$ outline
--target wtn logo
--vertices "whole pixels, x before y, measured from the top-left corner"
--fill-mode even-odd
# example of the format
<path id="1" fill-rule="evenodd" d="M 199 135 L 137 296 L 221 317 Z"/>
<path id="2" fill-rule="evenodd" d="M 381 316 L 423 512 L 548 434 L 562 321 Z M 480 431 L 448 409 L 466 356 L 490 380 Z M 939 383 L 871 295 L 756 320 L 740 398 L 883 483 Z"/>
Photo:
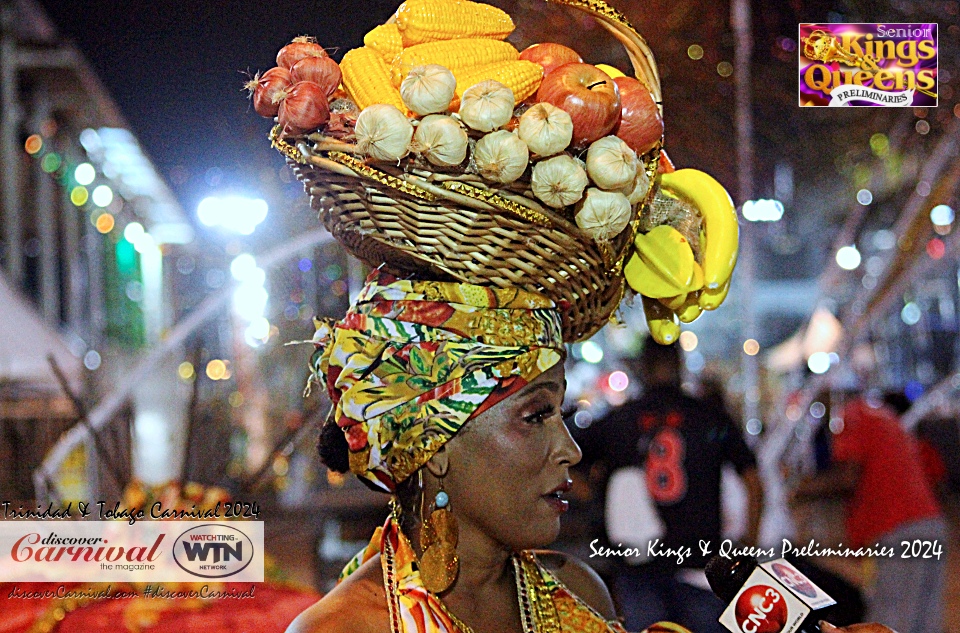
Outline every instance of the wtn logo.
<path id="1" fill-rule="evenodd" d="M 233 559 L 240 561 L 243 559 L 243 541 L 237 542 L 233 548 L 228 543 L 193 543 L 186 541 L 182 542 L 188 562 L 194 562 L 198 559 L 204 562 L 220 563 L 222 561 L 227 562 Z M 213 560 L 209 561 L 209 556 L 212 550 L 213 554 Z"/>
<path id="2" fill-rule="evenodd" d="M 173 553 L 176 563 L 184 570 L 192 575 L 204 578 L 224 578 L 239 573 L 250 564 L 254 556 L 254 544 L 246 533 L 235 527 L 223 524 L 205 524 L 188 530 L 179 536 Z"/>

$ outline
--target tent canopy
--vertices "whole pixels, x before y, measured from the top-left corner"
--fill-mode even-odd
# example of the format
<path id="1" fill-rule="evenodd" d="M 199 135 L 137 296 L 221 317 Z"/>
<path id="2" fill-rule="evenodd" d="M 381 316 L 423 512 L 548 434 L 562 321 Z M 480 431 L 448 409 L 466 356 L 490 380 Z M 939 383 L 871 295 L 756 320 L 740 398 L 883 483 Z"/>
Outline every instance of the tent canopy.
<path id="1" fill-rule="evenodd" d="M 62 395 L 62 391 L 46 357 L 52 353 L 74 390 L 79 385 L 82 372 L 82 362 L 72 354 L 68 344 L 58 332 L 46 324 L 33 306 L 13 288 L 5 277 L 0 273 L 0 385 L 12 386 L 17 392 L 21 388 L 26 392 Z"/>
<path id="2" fill-rule="evenodd" d="M 843 329 L 840 323 L 831 312 L 823 308 L 816 308 L 806 328 L 798 332 L 793 336 L 770 350 L 767 355 L 766 362 L 768 369 L 781 373 L 790 371 L 803 366 L 811 355 L 817 352 L 833 352 L 837 350 L 843 335 Z"/>

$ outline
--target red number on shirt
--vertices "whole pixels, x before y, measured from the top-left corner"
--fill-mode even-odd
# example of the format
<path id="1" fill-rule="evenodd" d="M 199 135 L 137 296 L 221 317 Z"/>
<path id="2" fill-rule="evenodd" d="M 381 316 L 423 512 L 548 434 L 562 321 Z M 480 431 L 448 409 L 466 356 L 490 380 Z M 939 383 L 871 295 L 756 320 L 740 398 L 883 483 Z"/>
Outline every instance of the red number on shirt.
<path id="1" fill-rule="evenodd" d="M 646 465 L 646 480 L 648 489 L 651 495 L 656 502 L 663 505 L 673 504 L 683 499 L 687 490 L 687 478 L 683 465 L 685 454 L 685 443 L 683 438 L 674 428 L 662 428 L 653 439 L 649 447 Z"/>

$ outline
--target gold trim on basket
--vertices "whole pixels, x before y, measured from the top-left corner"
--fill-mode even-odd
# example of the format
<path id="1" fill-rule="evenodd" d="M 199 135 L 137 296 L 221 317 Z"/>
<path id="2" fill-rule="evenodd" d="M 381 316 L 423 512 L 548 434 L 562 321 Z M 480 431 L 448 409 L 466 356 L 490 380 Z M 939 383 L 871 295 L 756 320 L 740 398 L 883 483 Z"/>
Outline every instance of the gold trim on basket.
<path id="1" fill-rule="evenodd" d="M 445 189 L 485 202 L 497 208 L 511 213 L 531 223 L 546 227 L 552 227 L 553 223 L 550 218 L 534 210 L 500 196 L 494 192 L 481 189 L 465 183 L 456 181 L 446 181 L 440 184 Z"/>
<path id="2" fill-rule="evenodd" d="M 341 152 L 329 152 L 327 158 L 352 169 L 362 176 L 406 194 L 428 202 L 436 202 L 439 198 L 435 195 L 413 184 L 383 172 L 367 165 L 361 160 Z"/>
<path id="3" fill-rule="evenodd" d="M 280 138 L 281 126 L 278 124 L 272 128 L 268 136 L 272 147 L 277 150 L 286 157 L 300 164 L 306 164 L 306 160 L 297 148 Z"/>
<path id="4" fill-rule="evenodd" d="M 626 18 L 624 14 L 600 0 L 546 0 L 549 2 L 562 5 L 585 9 L 602 15 L 631 29 L 635 30 Z"/>

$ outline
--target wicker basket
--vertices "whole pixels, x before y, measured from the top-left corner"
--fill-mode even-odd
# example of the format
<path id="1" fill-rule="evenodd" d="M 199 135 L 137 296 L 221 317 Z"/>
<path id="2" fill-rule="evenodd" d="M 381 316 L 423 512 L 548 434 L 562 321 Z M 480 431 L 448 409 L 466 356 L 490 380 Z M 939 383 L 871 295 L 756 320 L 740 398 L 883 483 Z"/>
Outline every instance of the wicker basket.
<path id="1" fill-rule="evenodd" d="M 574 210 L 553 210 L 538 203 L 529 188 L 529 177 L 498 189 L 478 175 L 460 170 L 443 173 L 410 156 L 397 165 L 367 164 L 355 154 L 353 146 L 315 136 L 298 140 L 295 147 L 278 138 L 276 131 L 271 136 L 275 146 L 285 154 L 297 178 L 302 181 L 323 224 L 348 251 L 370 265 L 383 266 L 393 273 L 500 287 L 520 287 L 542 293 L 556 301 L 563 311 L 564 340 L 572 342 L 589 337 L 607 323 L 625 295 L 623 264 L 634 240 L 642 210 L 650 203 L 660 147 L 642 157 L 652 186 L 646 200 L 635 206 L 634 221 L 619 235 L 603 246 L 585 235 L 572 220 Z M 624 45 L 639 78 L 647 84 L 655 101 L 660 104 L 659 76 L 650 50 L 621 14 L 599 0 L 548 0 L 591 14 Z"/>

